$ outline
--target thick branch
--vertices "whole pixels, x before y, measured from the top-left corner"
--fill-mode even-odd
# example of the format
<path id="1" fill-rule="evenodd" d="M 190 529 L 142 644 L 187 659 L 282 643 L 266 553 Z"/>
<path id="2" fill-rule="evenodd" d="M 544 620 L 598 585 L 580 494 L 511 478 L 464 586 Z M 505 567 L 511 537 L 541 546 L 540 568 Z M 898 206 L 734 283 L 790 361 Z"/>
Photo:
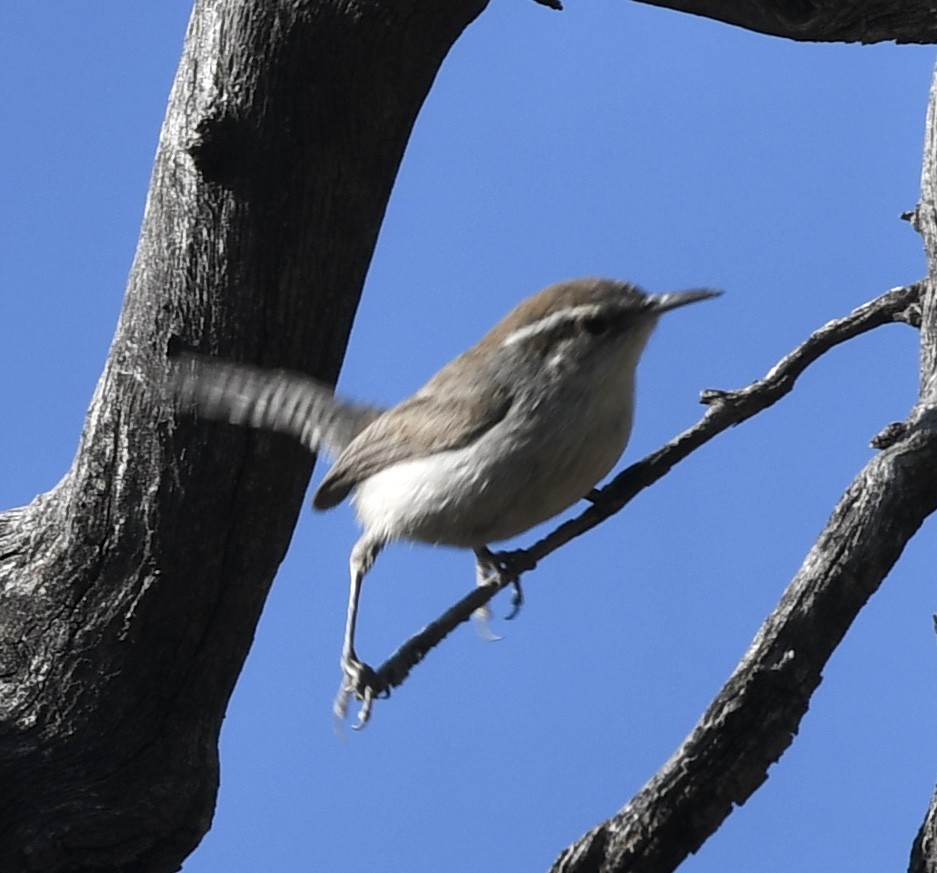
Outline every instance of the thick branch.
<path id="1" fill-rule="evenodd" d="M 733 0 L 638 0 L 647 4 L 695 14 L 770 35 L 785 37 L 800 41 L 873 43 L 884 41 L 895 41 L 899 43 L 937 43 L 937 19 L 928 0 L 810 0 L 750 0 L 744 3 Z"/>
<path id="2" fill-rule="evenodd" d="M 914 225 L 923 238 L 929 266 L 929 289 L 924 298 L 922 310 L 920 370 L 920 396 L 917 412 L 922 415 L 937 407 L 937 69 L 935 69 L 931 87 L 925 130 L 924 158 L 922 168 L 921 197 L 913 217 Z M 936 790 L 912 848 L 909 869 L 914 873 L 937 873 L 937 792 Z"/>
<path id="3" fill-rule="evenodd" d="M 667 474 L 678 462 L 725 430 L 742 422 L 768 408 L 793 389 L 797 379 L 809 365 L 835 346 L 882 325 L 897 322 L 919 324 L 922 282 L 908 286 L 896 288 L 856 309 L 847 316 L 830 322 L 815 332 L 802 344 L 779 361 L 762 379 L 734 392 L 704 391 L 703 399 L 710 407 L 699 422 L 650 455 L 626 469 L 592 499 L 593 505 L 577 517 L 563 524 L 529 548 L 498 555 L 507 570 L 498 582 L 471 592 L 398 648 L 377 671 L 379 688 L 386 692 L 400 685 L 430 650 L 522 573 L 534 568 L 539 561 L 566 543 L 593 528 L 619 511 L 639 493 Z"/>
<path id="4" fill-rule="evenodd" d="M 713 833 L 735 805 L 742 804 L 767 777 L 767 769 L 791 743 L 827 661 L 859 611 L 881 583 L 925 518 L 937 508 L 937 417 L 931 415 L 914 422 L 896 444 L 872 460 L 847 489 L 818 540 L 776 608 L 764 624 L 740 664 L 680 749 L 622 811 L 563 852 L 554 865 L 551 873 L 671 871 Z"/>
<path id="5" fill-rule="evenodd" d="M 59 487 L 0 517 L 0 871 L 175 871 L 209 826 L 218 785 L 217 738 L 227 700 L 247 652 L 269 584 L 287 547 L 312 465 L 306 452 L 279 437 L 174 424 L 159 397 L 170 339 L 229 358 L 297 369 L 330 381 L 336 374 L 384 210 L 413 121 L 446 52 L 486 1 L 350 3 L 339 0 L 197 0 L 161 137 L 141 236 L 120 323 L 72 468 Z"/>

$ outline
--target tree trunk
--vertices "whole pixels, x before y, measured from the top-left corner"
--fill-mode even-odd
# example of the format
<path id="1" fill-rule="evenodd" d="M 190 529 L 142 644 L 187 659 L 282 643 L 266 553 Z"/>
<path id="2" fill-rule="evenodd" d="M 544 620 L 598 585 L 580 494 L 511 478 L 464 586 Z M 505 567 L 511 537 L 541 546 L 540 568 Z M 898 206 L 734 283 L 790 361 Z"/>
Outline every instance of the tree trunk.
<path id="1" fill-rule="evenodd" d="M 171 341 L 234 359 L 287 367 L 334 380 L 384 212 L 413 121 L 450 46 L 486 1 L 373 3 L 198 0 L 195 7 L 161 137 L 141 236 L 119 325 L 71 470 L 54 490 L 0 516 L 0 774 L 4 800 L 0 817 L 1 871 L 175 871 L 209 828 L 218 784 L 217 738 L 227 701 L 247 653 L 269 585 L 286 551 L 311 470 L 309 456 L 285 439 L 173 420 L 159 396 Z"/>

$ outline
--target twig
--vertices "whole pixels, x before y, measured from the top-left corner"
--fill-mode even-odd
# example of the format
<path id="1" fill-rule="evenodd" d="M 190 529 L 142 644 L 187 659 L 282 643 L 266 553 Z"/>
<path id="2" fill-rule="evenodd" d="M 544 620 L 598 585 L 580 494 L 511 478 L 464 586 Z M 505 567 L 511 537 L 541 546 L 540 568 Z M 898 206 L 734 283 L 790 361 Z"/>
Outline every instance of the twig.
<path id="1" fill-rule="evenodd" d="M 830 322 L 813 333 L 806 341 L 783 358 L 762 378 L 737 391 L 704 391 L 700 400 L 709 407 L 700 421 L 653 453 L 624 470 L 604 488 L 588 496 L 592 505 L 577 517 L 564 523 L 529 548 L 497 553 L 497 557 L 509 571 L 490 584 L 474 590 L 404 643 L 377 669 L 378 693 L 387 694 L 405 680 L 409 673 L 432 648 L 521 574 L 534 568 L 540 560 L 618 512 L 640 492 L 664 476 L 681 460 L 723 431 L 748 419 L 772 405 L 789 392 L 806 368 L 833 347 L 884 324 L 900 322 L 916 325 L 920 323 L 920 296 L 925 284 L 921 282 L 893 289 L 856 309 L 847 316 Z"/>

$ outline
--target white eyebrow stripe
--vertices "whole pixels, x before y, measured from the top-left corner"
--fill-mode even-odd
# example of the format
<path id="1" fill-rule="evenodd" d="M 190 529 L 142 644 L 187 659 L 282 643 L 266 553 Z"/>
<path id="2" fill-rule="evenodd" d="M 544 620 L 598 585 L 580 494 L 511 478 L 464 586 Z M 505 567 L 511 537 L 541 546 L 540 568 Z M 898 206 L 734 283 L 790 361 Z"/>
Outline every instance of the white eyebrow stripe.
<path id="1" fill-rule="evenodd" d="M 562 309 L 532 323 L 519 328 L 510 333 L 502 343 L 502 348 L 524 342 L 531 337 L 551 331 L 558 325 L 564 322 L 576 320 L 582 318 L 596 317 L 600 314 L 601 308 L 594 304 L 583 304 Z"/>

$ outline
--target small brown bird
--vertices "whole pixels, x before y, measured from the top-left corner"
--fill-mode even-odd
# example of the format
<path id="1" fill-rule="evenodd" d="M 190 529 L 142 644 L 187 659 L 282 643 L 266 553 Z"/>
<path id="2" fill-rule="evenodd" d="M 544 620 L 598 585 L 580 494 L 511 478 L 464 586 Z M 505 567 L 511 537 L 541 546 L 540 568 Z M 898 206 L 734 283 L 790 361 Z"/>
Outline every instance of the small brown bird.
<path id="1" fill-rule="evenodd" d="M 515 536 L 559 513 L 586 495 L 614 466 L 627 445 L 633 423 L 635 368 L 660 315 L 672 309 L 718 295 L 718 291 L 702 289 L 652 295 L 624 282 L 605 279 L 582 279 L 555 284 L 524 300 L 475 345 L 442 368 L 413 395 L 387 411 L 335 398 L 331 389 L 303 375 L 185 356 L 175 361 L 171 386 L 179 404 L 209 418 L 290 434 L 313 452 L 325 451 L 337 459 L 312 498 L 316 509 L 329 509 L 351 495 L 363 532 L 350 554 L 351 585 L 341 665 L 343 680 L 335 705 L 336 717 L 343 719 L 352 694 L 362 702 L 357 728 L 368 720 L 374 695 L 374 671 L 355 654 L 355 626 L 362 580 L 386 543 L 401 539 L 473 549 L 481 584 L 501 573 L 487 545 Z"/>

